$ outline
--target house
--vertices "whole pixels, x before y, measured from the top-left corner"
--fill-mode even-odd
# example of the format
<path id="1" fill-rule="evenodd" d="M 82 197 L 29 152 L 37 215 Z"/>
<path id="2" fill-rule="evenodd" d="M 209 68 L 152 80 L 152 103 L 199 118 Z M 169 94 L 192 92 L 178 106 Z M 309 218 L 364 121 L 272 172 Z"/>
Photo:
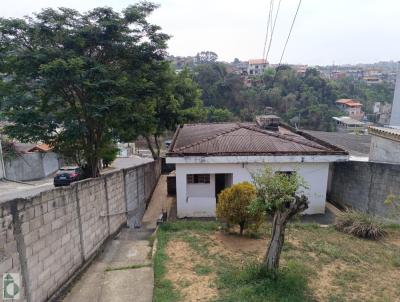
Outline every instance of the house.
<path id="1" fill-rule="evenodd" d="M 392 108 L 392 104 L 388 103 L 375 102 L 374 104 L 373 111 L 374 115 L 375 113 L 375 120 L 378 124 L 383 125 L 389 125 L 390 121 Z"/>
<path id="2" fill-rule="evenodd" d="M 256 75 L 262 75 L 266 69 L 268 65 L 268 62 L 264 59 L 254 59 L 248 61 L 247 70 L 247 75 L 251 75 L 249 76 Z"/>
<path id="3" fill-rule="evenodd" d="M 347 132 L 364 131 L 366 128 L 366 124 L 363 122 L 359 121 L 347 116 L 344 116 L 340 117 L 333 117 L 336 123 L 337 131 L 340 132 Z"/>
<path id="4" fill-rule="evenodd" d="M 371 141 L 369 157 L 369 161 L 379 162 L 400 163 L 400 129 L 393 128 L 375 127 L 368 127 L 368 132 L 371 136 Z"/>
<path id="5" fill-rule="evenodd" d="M 340 99 L 336 101 L 336 105 L 342 110 L 346 112 L 348 116 L 356 120 L 360 121 L 362 120 L 364 116 L 364 112 L 362 110 L 362 104 L 356 100 L 352 99 Z"/>
<path id="6" fill-rule="evenodd" d="M 257 118 L 256 123 L 223 123 L 201 124 L 186 124 L 179 127 L 176 131 L 166 159 L 167 163 L 175 164 L 176 168 L 177 212 L 178 217 L 214 217 L 218 194 L 224 189 L 235 183 L 252 180 L 252 174 L 263 169 L 265 164 L 269 164 L 273 170 L 291 173 L 298 173 L 305 179 L 309 187 L 306 191 L 310 204 L 306 214 L 324 213 L 329 167 L 329 162 L 348 161 L 348 153 L 340 148 L 283 124 L 279 121 L 279 117 L 266 115 Z"/>

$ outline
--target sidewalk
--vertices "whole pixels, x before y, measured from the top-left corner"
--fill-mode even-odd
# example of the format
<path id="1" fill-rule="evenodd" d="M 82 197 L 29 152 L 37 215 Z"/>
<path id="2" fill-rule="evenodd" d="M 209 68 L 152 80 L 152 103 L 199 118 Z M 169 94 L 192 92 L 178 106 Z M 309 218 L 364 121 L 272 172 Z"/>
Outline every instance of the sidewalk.
<path id="1" fill-rule="evenodd" d="M 168 205 L 166 187 L 166 180 L 165 176 L 161 176 L 153 194 L 148 208 L 142 220 L 142 229 L 137 229 L 123 228 L 116 238 L 107 244 L 103 253 L 97 257 L 87 270 L 82 275 L 76 282 L 64 299 L 63 302 L 123 302 L 127 301 L 144 302 L 151 302 L 153 298 L 154 276 L 151 257 L 151 247 L 148 239 L 154 231 L 156 226 L 156 222 L 160 214 L 162 209 Z"/>

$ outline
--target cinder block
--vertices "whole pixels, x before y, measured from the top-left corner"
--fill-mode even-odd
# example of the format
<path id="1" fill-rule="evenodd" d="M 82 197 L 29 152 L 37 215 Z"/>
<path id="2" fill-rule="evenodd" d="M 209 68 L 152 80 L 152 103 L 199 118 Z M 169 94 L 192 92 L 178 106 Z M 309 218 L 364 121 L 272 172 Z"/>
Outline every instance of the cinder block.
<path id="1" fill-rule="evenodd" d="M 31 244 L 39 239 L 39 231 L 37 230 L 32 230 L 34 231 L 30 231 L 27 235 L 24 236 L 25 245 L 27 246 L 31 245 Z"/>
<path id="2" fill-rule="evenodd" d="M 39 228 L 39 238 L 41 238 L 46 236 L 51 233 L 52 227 L 51 229 L 51 224 L 46 224 L 48 225 L 43 225 L 43 226 Z"/>
<path id="3" fill-rule="evenodd" d="M 2 275 L 3 273 L 10 272 L 12 268 L 12 263 L 13 265 L 12 258 L 10 257 L 5 259 L 1 262 L 0 263 L 0 274 Z"/>

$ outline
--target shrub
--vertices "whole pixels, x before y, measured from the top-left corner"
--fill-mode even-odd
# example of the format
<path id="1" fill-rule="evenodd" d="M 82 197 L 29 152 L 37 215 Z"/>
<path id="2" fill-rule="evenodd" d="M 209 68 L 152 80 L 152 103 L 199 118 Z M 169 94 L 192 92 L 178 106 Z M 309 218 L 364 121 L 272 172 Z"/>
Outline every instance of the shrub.
<path id="1" fill-rule="evenodd" d="M 335 228 L 340 231 L 362 238 L 374 240 L 377 240 L 385 236 L 387 234 L 383 228 L 383 223 L 376 217 L 370 215 L 366 213 L 351 210 L 342 213 L 337 216 L 335 223 Z"/>
<path id="2" fill-rule="evenodd" d="M 250 204 L 256 196 L 255 186 L 248 182 L 243 182 L 233 185 L 233 186 L 222 191 L 218 196 L 218 200 L 216 212 L 217 218 L 230 224 L 238 224 L 240 228 L 240 234 L 243 234 L 243 230 L 251 224 L 259 225 L 263 219 L 263 215 L 261 211 L 257 212 L 250 212 L 248 208 Z"/>

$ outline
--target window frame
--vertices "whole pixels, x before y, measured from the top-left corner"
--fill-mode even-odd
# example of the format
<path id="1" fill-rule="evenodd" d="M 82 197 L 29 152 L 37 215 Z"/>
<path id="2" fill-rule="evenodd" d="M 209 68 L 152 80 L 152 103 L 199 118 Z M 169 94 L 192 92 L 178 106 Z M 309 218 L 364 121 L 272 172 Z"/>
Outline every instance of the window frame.
<path id="1" fill-rule="evenodd" d="M 209 184 L 211 183 L 211 179 L 210 174 L 203 173 L 201 174 L 187 174 L 186 177 L 187 184 Z"/>

